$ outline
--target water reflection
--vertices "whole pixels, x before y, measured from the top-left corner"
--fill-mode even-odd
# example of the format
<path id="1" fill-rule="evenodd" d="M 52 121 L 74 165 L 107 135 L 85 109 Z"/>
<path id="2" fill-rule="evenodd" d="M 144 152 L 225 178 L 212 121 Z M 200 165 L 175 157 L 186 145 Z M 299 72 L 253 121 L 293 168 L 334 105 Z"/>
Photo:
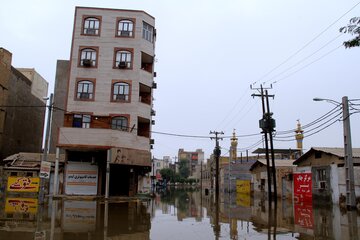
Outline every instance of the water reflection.
<path id="1" fill-rule="evenodd" d="M 342 211 L 337 207 L 319 206 L 315 207 L 304 204 L 293 204 L 289 201 L 279 201 L 276 208 L 270 208 L 265 198 L 258 197 L 255 199 L 245 195 L 229 194 L 221 195 L 216 205 L 216 200 L 213 195 L 203 196 L 199 191 L 192 189 L 176 189 L 159 193 L 151 200 L 147 199 L 130 201 L 108 201 L 50 200 L 46 207 L 37 206 L 32 199 L 22 198 L 5 198 L 0 203 L 0 239 L 47 239 L 54 240 L 77 239 L 112 239 L 116 240 L 129 239 L 240 239 L 359 239 L 360 227 L 360 213 L 355 211 L 350 212 Z"/>

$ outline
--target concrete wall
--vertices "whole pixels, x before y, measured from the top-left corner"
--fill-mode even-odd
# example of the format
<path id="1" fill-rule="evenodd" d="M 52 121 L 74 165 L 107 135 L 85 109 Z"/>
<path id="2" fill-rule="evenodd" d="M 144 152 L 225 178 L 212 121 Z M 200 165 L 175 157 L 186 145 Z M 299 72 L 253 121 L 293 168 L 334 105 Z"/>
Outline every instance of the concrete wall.
<path id="1" fill-rule="evenodd" d="M 31 92 L 33 95 L 37 97 L 45 103 L 46 103 L 46 99 L 45 101 L 43 98 L 48 96 L 48 83 L 40 74 L 36 72 L 34 68 L 18 68 L 16 69 L 29 79 L 32 83 L 31 88 Z"/>
<path id="2" fill-rule="evenodd" d="M 41 152 L 44 121 L 45 113 L 45 105 L 42 100 L 30 93 L 32 84 L 31 81 L 17 70 L 11 66 L 11 55 L 9 56 L 9 52 L 1 48 L 0 61 L 0 67 L 1 85 L 6 87 L 0 87 L 1 91 L 7 96 L 1 98 L 0 104 L 7 106 L 18 106 L 2 108 L 0 120 L 0 159 L 19 152 Z"/>
<path id="3" fill-rule="evenodd" d="M 53 112 L 52 125 L 52 131 L 50 145 L 50 153 L 55 153 L 56 149 L 56 145 L 58 141 L 59 128 L 63 126 L 64 122 L 64 117 L 66 106 L 66 95 L 68 84 L 69 70 L 70 66 L 70 62 L 67 60 L 58 60 L 57 63 L 56 74 L 55 78 L 54 101 L 54 107 L 56 107 Z"/>

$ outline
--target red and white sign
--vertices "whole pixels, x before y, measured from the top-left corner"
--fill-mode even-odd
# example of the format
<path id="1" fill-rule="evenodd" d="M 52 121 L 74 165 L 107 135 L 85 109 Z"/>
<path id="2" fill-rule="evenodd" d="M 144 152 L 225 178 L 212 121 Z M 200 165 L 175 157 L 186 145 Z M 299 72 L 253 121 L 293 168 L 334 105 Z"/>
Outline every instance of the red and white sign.
<path id="1" fill-rule="evenodd" d="M 312 176 L 311 172 L 308 172 L 304 173 L 295 173 L 293 174 L 294 184 L 294 201 L 295 203 L 304 202 L 312 203 Z"/>

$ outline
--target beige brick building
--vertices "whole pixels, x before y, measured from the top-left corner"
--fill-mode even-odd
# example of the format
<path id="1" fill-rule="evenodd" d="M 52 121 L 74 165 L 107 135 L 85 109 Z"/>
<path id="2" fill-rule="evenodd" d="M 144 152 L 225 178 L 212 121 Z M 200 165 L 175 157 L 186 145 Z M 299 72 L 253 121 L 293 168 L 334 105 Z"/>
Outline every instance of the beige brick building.
<path id="1" fill-rule="evenodd" d="M 66 151 L 67 164 L 64 182 L 64 190 L 66 194 L 104 195 L 109 182 L 110 195 L 127 195 L 132 196 L 138 192 L 138 182 L 151 168 L 151 127 L 154 122 L 151 117 L 155 115 L 153 108 L 153 90 L 156 86 L 154 79 L 155 20 L 152 16 L 142 11 L 80 7 L 76 7 L 70 60 L 67 78 L 63 127 L 58 127 L 57 133 L 58 137 L 57 146 Z M 110 170 L 110 181 L 106 180 L 106 172 Z M 62 89 L 55 89 L 55 100 L 58 93 Z M 85 179 L 83 182 L 75 180 L 80 178 Z M 65 80 L 60 77 L 57 81 Z"/>

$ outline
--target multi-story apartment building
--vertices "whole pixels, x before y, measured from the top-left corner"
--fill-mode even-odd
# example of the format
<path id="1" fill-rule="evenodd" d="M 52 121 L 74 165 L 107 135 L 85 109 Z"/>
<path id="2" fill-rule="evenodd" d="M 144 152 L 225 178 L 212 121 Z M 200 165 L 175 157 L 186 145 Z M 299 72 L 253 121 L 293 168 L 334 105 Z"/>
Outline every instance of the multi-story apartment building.
<path id="1" fill-rule="evenodd" d="M 186 161 L 188 166 L 190 175 L 188 176 L 193 176 L 194 178 L 197 174 L 196 170 L 196 166 L 200 165 L 203 161 L 204 163 L 204 151 L 203 153 L 202 149 L 198 149 L 195 151 L 186 151 L 183 149 L 179 149 L 178 154 L 179 163 L 181 161 Z"/>
<path id="2" fill-rule="evenodd" d="M 153 107 L 153 90 L 156 86 L 154 79 L 154 55 L 156 33 L 154 28 L 155 18 L 143 11 L 80 7 L 76 7 L 70 61 L 69 66 L 62 65 L 64 71 L 68 71 L 67 84 L 56 84 L 60 89 L 55 89 L 55 99 L 62 86 L 66 87 L 64 118 L 63 126 L 58 129 L 58 137 L 57 146 L 66 151 L 66 168 L 64 176 L 64 194 L 104 195 L 109 188 L 109 195 L 125 195 L 132 196 L 138 192 L 138 181 L 151 170 L 151 147 L 153 143 L 151 136 L 151 127 L 154 122 L 152 118 L 155 114 Z M 58 82 L 62 80 L 61 74 L 57 71 Z"/>
<path id="3" fill-rule="evenodd" d="M 38 153 L 42 151 L 42 143 L 44 122 L 46 106 L 46 102 L 43 98 L 47 96 L 48 86 L 47 81 L 38 74 L 35 69 L 23 68 L 16 69 L 12 65 L 12 53 L 3 48 L 0 48 L 0 161 L 13 154 L 20 152 L 34 152 Z"/>

